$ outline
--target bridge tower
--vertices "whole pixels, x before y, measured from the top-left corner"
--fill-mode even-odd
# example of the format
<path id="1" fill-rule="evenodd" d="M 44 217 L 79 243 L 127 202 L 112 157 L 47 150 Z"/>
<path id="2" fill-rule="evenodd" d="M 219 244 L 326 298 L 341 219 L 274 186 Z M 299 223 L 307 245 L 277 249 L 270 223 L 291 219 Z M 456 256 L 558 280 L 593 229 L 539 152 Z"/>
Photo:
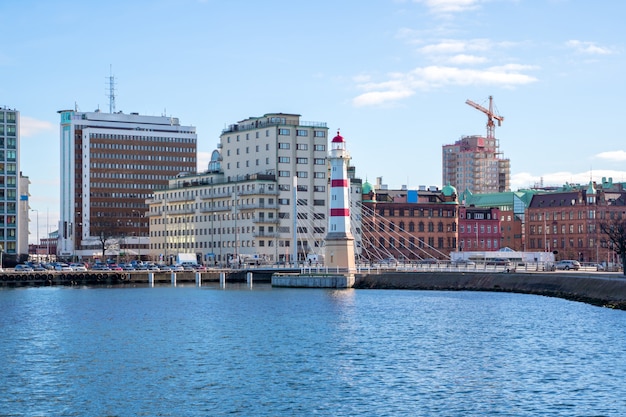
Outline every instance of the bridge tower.
<path id="1" fill-rule="evenodd" d="M 345 139 L 338 133 L 332 140 L 329 158 L 330 166 L 330 188 L 329 221 L 328 233 L 325 239 L 325 262 L 328 266 L 346 269 L 350 273 L 355 270 L 355 261 L 354 238 L 351 233 L 350 222 L 349 181 L 347 173 L 347 165 L 351 158 L 347 151 Z"/>

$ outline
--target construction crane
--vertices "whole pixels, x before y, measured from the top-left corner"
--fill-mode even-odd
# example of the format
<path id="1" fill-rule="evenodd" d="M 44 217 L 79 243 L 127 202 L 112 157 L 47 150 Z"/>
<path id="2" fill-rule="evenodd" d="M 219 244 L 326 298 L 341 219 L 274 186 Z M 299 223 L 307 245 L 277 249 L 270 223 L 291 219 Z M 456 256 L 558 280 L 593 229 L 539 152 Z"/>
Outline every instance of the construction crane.
<path id="1" fill-rule="evenodd" d="M 498 121 L 498 126 L 501 126 L 501 124 L 504 119 L 505 118 L 494 113 L 493 108 L 493 97 L 489 95 L 489 107 L 488 109 L 470 100 L 466 100 L 466 104 L 467 104 L 481 111 L 486 114 L 488 118 L 487 125 L 487 139 L 495 139 L 495 128 L 494 119 Z"/>

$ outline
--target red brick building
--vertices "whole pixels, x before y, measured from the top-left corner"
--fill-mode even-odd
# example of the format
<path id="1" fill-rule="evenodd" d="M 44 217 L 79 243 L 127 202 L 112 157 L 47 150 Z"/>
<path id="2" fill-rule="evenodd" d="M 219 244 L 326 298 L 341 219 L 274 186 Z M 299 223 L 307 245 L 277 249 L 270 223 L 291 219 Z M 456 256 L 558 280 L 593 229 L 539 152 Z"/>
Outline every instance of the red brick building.
<path id="1" fill-rule="evenodd" d="M 456 250 L 458 234 L 457 227 L 458 205 L 455 187 L 448 186 L 440 190 L 435 187 L 426 188 L 421 186 L 419 190 L 389 190 L 381 188 L 374 188 L 367 182 L 363 185 L 362 238 L 362 257 L 364 261 L 374 262 L 387 258 L 394 258 L 400 261 L 416 261 L 429 258 L 448 259 L 449 253 Z"/>

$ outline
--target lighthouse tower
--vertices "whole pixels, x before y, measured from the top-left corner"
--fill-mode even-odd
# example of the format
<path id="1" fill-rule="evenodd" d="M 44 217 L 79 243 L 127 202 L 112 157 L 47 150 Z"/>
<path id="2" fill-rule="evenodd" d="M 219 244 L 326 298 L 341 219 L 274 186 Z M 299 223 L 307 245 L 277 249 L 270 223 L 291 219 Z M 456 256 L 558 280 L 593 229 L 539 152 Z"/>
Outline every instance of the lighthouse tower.
<path id="1" fill-rule="evenodd" d="M 330 208 L 328 233 L 325 240 L 325 261 L 328 266 L 346 269 L 350 272 L 355 269 L 355 260 L 354 239 L 350 230 L 349 180 L 347 174 L 347 167 L 350 156 L 346 149 L 346 144 L 343 137 L 337 132 L 331 143 L 331 149 L 329 157 L 330 167 Z"/>

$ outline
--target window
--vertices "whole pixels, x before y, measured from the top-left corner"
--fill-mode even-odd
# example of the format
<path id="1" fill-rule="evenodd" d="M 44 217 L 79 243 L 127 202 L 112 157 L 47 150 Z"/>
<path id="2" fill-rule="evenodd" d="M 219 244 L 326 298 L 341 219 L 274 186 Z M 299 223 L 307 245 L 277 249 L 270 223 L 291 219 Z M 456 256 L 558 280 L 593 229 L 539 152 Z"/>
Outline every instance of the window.
<path id="1" fill-rule="evenodd" d="M 315 145 L 314 146 L 314 150 L 317 151 L 326 151 L 326 145 L 323 145 L 317 144 Z"/>
<path id="2" fill-rule="evenodd" d="M 282 199 L 278 199 L 278 204 L 281 205 L 288 205 L 290 204 L 290 200 L 288 199 L 284 199 L 284 198 Z"/>
<path id="3" fill-rule="evenodd" d="M 290 163 L 290 157 L 286 157 L 282 156 L 284 157 L 279 157 L 278 160 L 279 163 Z"/>
<path id="4" fill-rule="evenodd" d="M 308 172 L 304 171 L 297 171 L 296 174 L 298 178 L 307 178 L 308 176 Z"/>
<path id="5" fill-rule="evenodd" d="M 325 173 L 323 172 L 314 172 L 314 178 L 323 179 L 326 177 Z"/>
<path id="6" fill-rule="evenodd" d="M 306 150 L 304 151 L 308 150 L 308 144 L 297 144 L 296 147 L 297 150 Z"/>
<path id="7" fill-rule="evenodd" d="M 296 136 L 308 136 L 308 131 L 303 129 L 297 129 L 296 132 Z"/>
<path id="8" fill-rule="evenodd" d="M 321 199 L 315 199 L 313 205 L 316 206 L 324 206 L 325 204 L 325 200 Z"/>
<path id="9" fill-rule="evenodd" d="M 278 172 L 278 176 L 281 177 L 290 177 L 290 171 L 280 170 Z"/>
<path id="10" fill-rule="evenodd" d="M 321 131 L 315 130 L 314 133 L 314 137 L 325 137 L 326 135 L 325 136 L 325 131 Z"/>
<path id="11" fill-rule="evenodd" d="M 290 149 L 290 143 L 287 143 L 279 142 L 279 144 L 278 148 L 281 149 Z"/>
<path id="12" fill-rule="evenodd" d="M 308 158 L 296 158 L 296 163 L 299 164 L 308 164 Z"/>
<path id="13" fill-rule="evenodd" d="M 314 164 L 317 165 L 325 165 L 326 162 L 324 158 L 315 158 L 314 160 Z"/>
<path id="14" fill-rule="evenodd" d="M 326 190 L 325 191 L 325 186 L 314 186 L 314 192 L 325 192 Z"/>
<path id="15" fill-rule="evenodd" d="M 281 135 L 290 135 L 290 129 L 282 128 L 281 127 L 278 131 L 278 134 Z"/>

